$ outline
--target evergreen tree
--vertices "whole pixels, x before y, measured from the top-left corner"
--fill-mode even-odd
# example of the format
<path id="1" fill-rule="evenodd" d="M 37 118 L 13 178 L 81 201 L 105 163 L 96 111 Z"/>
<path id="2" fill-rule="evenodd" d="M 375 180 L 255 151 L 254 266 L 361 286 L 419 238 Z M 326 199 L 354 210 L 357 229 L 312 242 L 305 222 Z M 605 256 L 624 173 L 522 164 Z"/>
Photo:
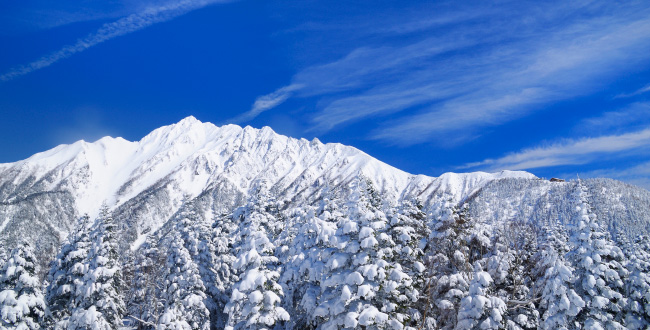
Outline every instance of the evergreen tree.
<path id="1" fill-rule="evenodd" d="M 528 222 L 516 219 L 505 221 L 502 227 L 498 227 L 493 237 L 493 248 L 487 262 L 487 271 L 494 280 L 494 294 L 504 300 L 509 307 L 504 316 L 506 327 L 511 330 L 534 329 L 539 328 L 540 316 L 535 303 L 540 299 L 532 288 L 535 281 L 533 272 L 534 266 L 534 257 L 537 251 L 537 239 L 536 228 Z"/>
<path id="2" fill-rule="evenodd" d="M 225 308 L 228 318 L 226 329 L 268 329 L 289 319 L 289 315 L 281 305 L 283 293 L 283 288 L 277 283 L 280 276 L 278 258 L 274 256 L 275 246 L 269 237 L 277 234 L 278 221 L 269 212 L 273 208 L 263 196 L 258 195 L 255 201 L 251 202 L 245 207 L 239 208 L 236 212 L 235 217 L 241 219 L 238 232 L 242 240 L 235 248 L 237 256 L 234 266 L 239 272 L 239 280 L 234 286 L 230 300 Z"/>
<path id="3" fill-rule="evenodd" d="M 385 214 L 377 209 L 381 205 L 372 185 L 361 176 L 356 176 L 350 184 L 345 216 L 340 219 L 334 236 L 328 242 L 330 248 L 325 251 L 323 258 L 326 262 L 321 282 L 321 299 L 314 313 L 322 323 L 321 329 L 364 326 L 374 328 L 387 325 L 388 314 L 381 311 L 384 306 L 379 297 L 386 294 L 380 293 L 381 283 L 387 280 L 387 271 L 389 264 L 385 259 L 386 248 L 390 242 L 390 238 L 384 233 L 387 227 L 387 220 Z M 388 292 L 393 291 L 396 287 L 385 287 Z"/>
<path id="4" fill-rule="evenodd" d="M 626 250 L 628 256 L 628 270 L 631 272 L 625 282 L 625 290 L 628 301 L 625 318 L 625 326 L 630 329 L 647 329 L 650 325 L 650 242 L 648 237 L 643 235 L 638 237 L 634 243 Z"/>
<path id="5" fill-rule="evenodd" d="M 162 330 L 168 329 L 181 330 L 206 330 L 210 328 L 209 312 L 204 304 L 205 297 L 205 288 L 200 277 L 198 269 L 187 250 L 184 246 L 183 241 L 178 233 L 174 233 L 166 262 L 167 273 L 165 277 L 165 289 L 162 294 L 165 305 L 164 313 L 159 317 L 157 329 Z"/>
<path id="6" fill-rule="evenodd" d="M 393 208 L 389 210 L 391 212 L 390 221 L 385 235 L 379 234 L 380 241 L 384 247 L 383 256 L 389 262 L 388 275 L 381 284 L 384 292 L 377 298 L 385 300 L 384 307 L 380 310 L 389 314 L 389 323 L 394 329 L 411 329 L 421 321 L 422 317 L 420 312 L 417 308 L 417 303 L 424 291 L 425 273 L 425 267 L 422 262 L 424 254 L 423 249 L 425 240 L 429 235 L 429 231 L 426 225 L 426 215 L 422 210 L 422 206 L 419 202 L 413 203 L 405 199 L 397 209 Z"/>
<path id="7" fill-rule="evenodd" d="M 197 202 L 186 195 L 180 212 L 176 216 L 176 223 L 175 228 L 180 234 L 186 248 L 198 270 L 205 289 L 205 298 L 204 303 L 210 312 L 211 318 L 211 324 L 218 324 L 218 316 L 222 316 L 223 304 L 217 303 L 223 294 L 223 292 L 219 287 L 222 280 L 214 267 L 217 262 L 217 254 L 213 229 L 210 223 L 203 218 L 200 214 Z"/>
<path id="8" fill-rule="evenodd" d="M 489 273 L 483 271 L 477 263 L 469 290 L 468 295 L 461 300 L 461 304 L 457 318 L 456 329 L 460 330 L 467 329 L 499 329 L 504 327 L 504 320 L 503 315 L 506 310 L 506 303 L 500 298 L 492 295 L 491 288 L 493 281 Z"/>
<path id="9" fill-rule="evenodd" d="M 51 264 L 50 270 L 47 277 L 49 284 L 46 291 L 46 297 L 48 308 L 48 314 L 46 318 L 45 325 L 56 329 L 67 329 L 69 320 L 71 313 L 81 302 L 80 297 L 77 297 L 77 293 L 81 288 L 86 270 L 86 259 L 91 247 L 89 222 L 89 218 L 86 214 L 78 220 L 74 231 L 68 236 L 67 240 Z"/>
<path id="10" fill-rule="evenodd" d="M 626 277 L 628 272 L 622 265 L 624 257 L 621 249 L 615 246 L 600 227 L 589 207 L 586 190 L 579 180 L 573 196 L 576 208 L 574 221 L 576 228 L 570 241 L 572 248 L 568 255 L 575 268 L 575 272 L 578 282 L 575 291 L 585 300 L 586 306 L 576 317 L 576 321 L 588 328 L 624 329 L 623 322 L 623 310 L 628 300 L 622 295 L 624 288 L 622 278 Z"/>
<path id="11" fill-rule="evenodd" d="M 428 319 L 428 323 L 437 323 L 437 327 L 444 329 L 452 329 L 456 324 L 461 301 L 468 293 L 472 272 L 472 268 L 469 258 L 469 252 L 470 231 L 473 225 L 473 221 L 467 215 L 465 211 L 461 211 L 448 200 L 437 206 L 434 212 L 437 221 L 433 225 L 433 229 L 429 239 L 429 260 L 427 264 L 427 271 L 426 296 L 424 300 L 425 309 L 423 313 Z"/>
<path id="12" fill-rule="evenodd" d="M 321 297 L 321 282 L 324 278 L 326 263 L 332 249 L 330 245 L 332 241 L 336 236 L 337 223 L 343 216 L 339 209 L 338 200 L 326 185 L 323 191 L 319 206 L 315 208 L 309 206 L 294 209 L 291 214 L 293 231 L 287 234 L 288 243 L 286 257 L 290 262 L 287 268 L 283 273 L 281 280 L 289 289 L 287 297 L 291 297 L 291 304 L 294 308 L 290 311 L 293 328 L 312 329 L 317 327 L 320 322 L 314 312 L 320 303 Z"/>
<path id="13" fill-rule="evenodd" d="M 164 254 L 159 250 L 155 236 L 148 236 L 146 240 L 138 250 L 134 263 L 134 274 L 132 278 L 129 297 L 127 304 L 130 317 L 138 324 L 137 330 L 150 330 L 154 328 L 165 307 L 162 296 L 164 289 L 164 278 L 165 272 L 160 269 L 165 263 L 166 259 Z"/>
<path id="14" fill-rule="evenodd" d="M 1 240 L 0 243 L 0 269 L 3 267 L 8 258 L 6 248 L 3 242 Z"/>
<path id="15" fill-rule="evenodd" d="M 237 272 L 233 265 L 237 259 L 233 251 L 237 237 L 237 225 L 233 220 L 232 215 L 221 215 L 215 221 L 213 225 L 213 232 L 214 260 L 211 267 L 215 275 L 213 287 L 217 292 L 214 299 L 216 304 L 214 314 L 216 321 L 214 325 L 218 328 L 224 328 L 227 321 L 228 316 L 224 311 L 226 304 L 229 302 L 233 285 L 238 281 Z"/>
<path id="16" fill-rule="evenodd" d="M 558 227 L 545 228 L 543 242 L 538 257 L 541 272 L 540 276 L 539 285 L 541 289 L 541 299 L 539 306 L 543 318 L 539 328 L 546 329 L 576 329 L 578 325 L 576 324 L 575 319 L 576 315 L 585 307 L 585 301 L 574 291 L 575 279 L 573 275 L 574 270 L 572 266 L 565 260 L 564 255 L 567 248 L 566 239 Z"/>
<path id="17" fill-rule="evenodd" d="M 9 259 L 5 262 L 0 271 L 0 328 L 5 329 L 27 330 L 28 329 L 40 329 L 40 323 L 44 316 L 45 312 L 45 301 L 40 288 L 41 284 L 36 275 L 37 271 L 36 262 L 31 245 L 26 242 L 13 250 Z"/>
<path id="18" fill-rule="evenodd" d="M 280 280 L 283 284 L 293 284 L 286 286 L 290 289 L 285 295 L 292 301 L 288 305 L 293 308 L 287 311 L 292 315 L 291 323 L 295 326 L 306 329 L 317 326 L 313 320 L 312 312 L 316 306 L 320 291 L 318 285 L 324 265 L 321 259 L 321 250 L 319 246 L 319 232 L 324 221 L 315 215 L 315 210 L 310 206 L 303 208 L 297 208 L 291 213 L 292 226 L 297 227 L 293 236 L 288 238 L 293 243 L 288 246 L 286 257 L 289 262 Z"/>
<path id="19" fill-rule="evenodd" d="M 122 325 L 122 319 L 125 313 L 123 298 L 119 290 L 122 286 L 121 281 L 119 258 L 116 238 L 117 226 L 105 205 L 102 209 L 91 233 L 92 244 L 87 257 L 83 265 L 84 271 L 83 284 L 77 286 L 75 301 L 77 305 L 73 311 L 67 329 L 114 329 Z"/>

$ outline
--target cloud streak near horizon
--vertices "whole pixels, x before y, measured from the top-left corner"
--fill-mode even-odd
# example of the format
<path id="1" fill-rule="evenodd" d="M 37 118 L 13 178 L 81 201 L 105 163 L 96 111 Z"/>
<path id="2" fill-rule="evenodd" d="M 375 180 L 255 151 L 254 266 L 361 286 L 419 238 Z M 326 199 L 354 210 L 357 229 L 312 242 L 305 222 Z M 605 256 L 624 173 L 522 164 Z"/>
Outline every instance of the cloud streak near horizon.
<path id="1" fill-rule="evenodd" d="M 610 178 L 626 182 L 650 190 L 650 161 L 637 164 L 630 167 L 618 168 L 611 168 L 601 169 L 590 171 L 582 172 L 578 173 L 581 178 Z M 576 175 L 574 173 L 566 173 L 558 176 L 568 178 Z"/>
<path id="2" fill-rule="evenodd" d="M 104 24 L 96 31 L 83 38 L 79 39 L 73 44 L 65 46 L 28 64 L 15 67 L 4 74 L 0 75 L 0 81 L 6 82 L 33 72 L 47 67 L 55 63 L 99 44 L 117 37 L 132 33 L 157 23 L 164 22 L 185 14 L 194 10 L 202 8 L 212 4 L 228 2 L 227 0 L 184 0 L 157 6 L 150 6 L 140 12 L 129 15 L 113 22 Z"/>
<path id="3" fill-rule="evenodd" d="M 650 148 L 650 127 L 642 130 L 618 135 L 610 135 L 579 139 L 568 139 L 554 144 L 527 149 L 495 159 L 487 159 L 479 162 L 469 163 L 459 167 L 461 169 L 472 169 L 488 171 L 511 170 L 527 170 L 539 168 L 569 165 L 577 165 L 586 164 L 603 157 L 627 157 L 631 151 L 637 154 L 648 153 Z"/>

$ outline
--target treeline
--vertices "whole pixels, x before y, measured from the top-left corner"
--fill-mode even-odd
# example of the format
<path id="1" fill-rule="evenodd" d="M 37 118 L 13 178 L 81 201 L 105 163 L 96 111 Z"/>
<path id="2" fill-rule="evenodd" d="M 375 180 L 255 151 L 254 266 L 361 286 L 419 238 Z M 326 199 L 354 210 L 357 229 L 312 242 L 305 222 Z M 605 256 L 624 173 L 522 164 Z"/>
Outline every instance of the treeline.
<path id="1" fill-rule="evenodd" d="M 360 177 L 353 180 L 345 190 L 333 191 L 324 186 L 317 205 L 291 205 L 260 189 L 247 204 L 228 214 L 211 216 L 194 200 L 187 199 L 174 218 L 132 251 L 120 249 L 117 239 L 120 229 L 105 208 L 96 221 L 83 217 L 52 263 L 45 281 L 39 280 L 33 251 L 26 243 L 2 258 L 0 277 L 0 308 L 2 329 L 336 329 L 646 329 L 650 324 L 650 241 L 644 237 L 629 241 L 628 235 L 611 235 L 596 217 L 587 197 L 588 192 L 579 180 L 574 183 L 568 214 L 574 226 L 566 226 L 553 219 L 534 223 L 512 217 L 487 224 L 470 215 L 466 203 L 458 205 L 445 198 L 426 211 L 418 201 L 403 201 L 396 205 L 382 197 L 368 181 Z"/>

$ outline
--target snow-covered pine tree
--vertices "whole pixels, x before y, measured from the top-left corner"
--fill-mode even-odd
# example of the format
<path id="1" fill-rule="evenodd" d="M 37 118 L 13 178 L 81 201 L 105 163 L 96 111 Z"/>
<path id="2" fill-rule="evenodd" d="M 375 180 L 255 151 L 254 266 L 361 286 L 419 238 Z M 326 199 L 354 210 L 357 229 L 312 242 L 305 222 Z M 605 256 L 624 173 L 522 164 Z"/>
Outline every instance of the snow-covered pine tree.
<path id="1" fill-rule="evenodd" d="M 381 199 L 370 181 L 359 175 L 349 183 L 345 216 L 338 221 L 336 233 L 329 240 L 330 248 L 324 250 L 321 260 L 326 261 L 321 282 L 321 299 L 314 313 L 322 324 L 319 328 L 326 329 L 364 327 L 368 329 L 402 329 L 409 320 L 404 314 L 399 305 L 405 305 L 405 310 L 408 310 L 413 298 L 417 299 L 417 295 L 411 287 L 414 281 L 396 260 L 404 243 L 400 240 L 400 251 L 396 251 L 396 244 L 391 235 L 398 232 L 390 232 L 389 221 L 382 209 Z M 404 241 L 411 243 L 407 236 L 403 236 Z M 407 249 L 403 252 L 417 253 Z"/>
<path id="2" fill-rule="evenodd" d="M 316 283 L 320 283 L 320 294 L 316 308 L 312 311 L 312 316 L 321 329 L 336 329 L 345 325 L 345 318 L 353 298 L 351 289 L 348 283 L 348 279 L 352 282 L 354 276 L 355 286 L 363 282 L 357 280 L 361 275 L 355 272 L 351 258 L 353 254 L 359 252 L 359 245 L 356 236 L 358 232 L 358 226 L 342 214 L 337 217 L 331 217 L 332 214 L 326 211 L 318 217 L 326 222 L 318 236 L 326 248 L 320 249 L 318 258 L 323 264 L 321 274 L 314 274 L 318 279 Z M 337 220 L 335 232 L 331 233 L 330 220 Z M 317 262 L 313 271 L 318 272 L 321 265 Z"/>
<path id="3" fill-rule="evenodd" d="M 601 229 L 589 207 L 586 190 L 578 179 L 573 195 L 573 201 L 576 205 L 573 222 L 576 227 L 570 240 L 572 249 L 567 256 L 574 266 L 577 279 L 576 292 L 585 300 L 586 306 L 576 317 L 576 321 L 591 329 L 624 329 L 624 307 L 627 303 L 627 298 L 623 297 L 624 287 L 622 279 L 626 277 L 628 272 L 622 265 L 624 257 L 621 249 L 614 245 L 605 232 Z"/>
<path id="4" fill-rule="evenodd" d="M 539 311 L 542 315 L 540 329 L 577 329 L 575 317 L 585 306 L 585 302 L 574 290 L 575 281 L 573 267 L 565 260 L 564 255 L 568 249 L 567 240 L 559 226 L 543 228 L 540 250 L 536 258 L 538 265 L 537 269 L 539 278 L 538 287 L 541 292 L 541 299 L 539 303 Z"/>
<path id="5" fill-rule="evenodd" d="M 178 233 L 174 231 L 170 247 L 167 252 L 166 273 L 162 298 L 165 304 L 165 308 L 163 313 L 158 320 L 157 330 L 206 330 L 210 328 L 210 319 L 209 312 L 204 304 L 205 296 L 205 288 L 200 277 L 198 269 L 184 245 L 183 240 Z"/>
<path id="6" fill-rule="evenodd" d="M 44 325 L 49 328 L 58 329 L 67 329 L 69 320 L 71 313 L 79 304 L 81 300 L 77 298 L 78 287 L 84 283 L 83 278 L 87 269 L 86 262 L 86 258 L 91 247 L 90 234 L 90 221 L 88 216 L 85 215 L 79 218 L 75 226 L 75 230 L 70 234 L 57 255 L 51 264 L 47 279 L 49 283 L 46 292 L 46 299 L 48 307 L 48 311 Z"/>
<path id="7" fill-rule="evenodd" d="M 205 299 L 204 303 L 210 312 L 211 318 L 211 324 L 217 326 L 219 316 L 222 318 L 223 305 L 217 303 L 218 297 L 224 293 L 218 288 L 220 279 L 214 266 L 216 262 L 216 249 L 212 224 L 201 216 L 197 200 L 192 199 L 187 194 L 184 198 L 183 205 L 176 217 L 175 229 L 180 233 L 184 243 L 184 245 L 198 269 L 202 281 L 205 288 Z"/>
<path id="8" fill-rule="evenodd" d="M 36 275 L 37 271 L 36 262 L 31 245 L 24 241 L 21 245 L 13 250 L 10 257 L 4 264 L 0 271 L 0 328 L 10 330 L 14 329 L 19 330 L 26 330 L 41 329 L 40 324 L 45 314 L 45 300 L 40 288 L 41 284 Z"/>
<path id="9" fill-rule="evenodd" d="M 0 269 L 3 267 L 8 258 L 6 248 L 4 244 L 0 240 Z"/>
<path id="10" fill-rule="evenodd" d="M 122 320 L 125 313 L 125 307 L 120 289 L 122 287 L 117 243 L 115 238 L 117 233 L 117 227 L 107 207 L 103 206 L 99 217 L 96 221 L 91 232 L 91 247 L 82 267 L 84 271 L 83 284 L 76 286 L 76 297 L 73 298 L 77 304 L 70 317 L 70 321 L 67 328 L 70 330 L 83 329 L 103 330 L 114 329 L 122 325 Z"/>
<path id="11" fill-rule="evenodd" d="M 213 297 L 216 305 L 213 317 L 216 321 L 214 326 L 221 329 L 225 327 L 228 317 L 224 310 L 227 303 L 229 302 L 233 286 L 238 280 L 237 273 L 233 266 L 236 259 L 233 249 L 237 238 L 237 225 L 234 221 L 232 214 L 224 214 L 217 217 L 213 224 L 212 238 L 214 249 L 214 260 L 211 267 L 215 275 L 215 282 L 212 284 L 218 293 Z"/>
<path id="12" fill-rule="evenodd" d="M 473 270 L 463 278 L 463 274 L 447 279 L 450 283 L 455 283 L 456 288 L 446 288 L 446 294 L 455 298 L 463 295 L 456 317 L 456 322 L 441 324 L 445 326 L 454 325 L 456 329 L 497 329 L 502 328 L 507 324 L 504 315 L 507 309 L 506 304 L 495 287 L 494 280 L 489 273 L 485 271 L 490 262 L 489 257 L 496 252 L 493 242 L 490 237 L 489 227 L 479 223 L 467 215 L 467 210 L 465 205 L 457 220 L 444 220 L 434 232 L 433 236 L 439 235 L 450 238 L 458 237 L 457 243 L 447 241 L 448 247 L 448 254 L 452 254 L 447 261 L 447 264 L 455 264 L 452 269 L 456 268 L 462 272 L 459 266 L 464 267 L 472 265 Z M 442 299 L 437 307 L 446 307 L 452 311 L 457 306 L 449 300 Z M 471 279 L 468 291 L 463 291 L 461 286 L 467 278 Z M 444 223 L 453 224 L 455 221 L 456 225 L 448 226 Z M 434 262 L 431 267 L 437 267 Z M 460 250 L 458 245 L 463 246 Z M 442 285 L 447 283 L 443 280 Z"/>
<path id="13" fill-rule="evenodd" d="M 288 305 L 293 308 L 288 311 L 291 316 L 291 325 L 297 329 L 314 329 L 322 322 L 322 318 L 315 316 L 314 312 L 320 303 L 321 297 L 321 282 L 324 278 L 327 260 L 333 248 L 332 241 L 336 236 L 337 222 L 344 216 L 340 211 L 339 201 L 326 184 L 322 192 L 319 205 L 316 209 L 310 206 L 298 207 L 290 212 L 292 223 L 295 228 L 294 233 L 289 233 L 288 239 L 291 239 L 286 256 L 289 261 L 287 267 L 283 273 L 281 281 L 288 289 L 287 296 L 292 301 Z"/>
<path id="14" fill-rule="evenodd" d="M 642 235 L 635 240 L 626 251 L 628 258 L 627 268 L 630 272 L 629 276 L 625 279 L 625 295 L 628 299 L 628 303 L 625 312 L 625 326 L 630 329 L 648 329 L 650 326 L 650 238 Z"/>
<path id="15" fill-rule="evenodd" d="M 166 258 L 158 247 L 157 240 L 154 235 L 150 235 L 138 249 L 134 262 L 133 270 L 134 274 L 131 280 L 127 303 L 127 308 L 129 316 L 137 326 L 137 330 L 153 330 L 164 310 L 164 303 L 161 296 L 164 289 L 164 277 L 165 273 L 160 266 L 165 264 Z"/>
<path id="16" fill-rule="evenodd" d="M 442 202 L 434 208 L 434 222 L 429 239 L 425 289 L 426 293 L 422 300 L 424 321 L 431 326 L 442 329 L 453 329 L 457 322 L 457 317 L 461 301 L 468 293 L 472 272 L 472 268 L 469 258 L 469 242 L 473 221 L 464 210 L 459 210 L 449 199 Z"/>
<path id="17" fill-rule="evenodd" d="M 422 320 L 422 315 L 418 309 L 417 303 L 424 291 L 425 273 L 425 267 L 423 263 L 424 254 L 423 250 L 426 239 L 429 235 L 429 231 L 426 225 L 426 215 L 422 210 L 422 203 L 405 200 L 396 208 L 390 208 L 390 221 L 386 230 L 387 238 L 380 233 L 379 237 L 380 243 L 383 247 L 383 256 L 389 263 L 387 276 L 382 283 L 379 299 L 386 300 L 381 310 L 389 315 L 388 323 L 396 329 L 414 329 Z"/>
<path id="18" fill-rule="evenodd" d="M 459 330 L 478 329 L 500 329 L 504 328 L 505 322 L 503 315 L 507 308 L 505 302 L 500 298 L 492 295 L 492 289 L 493 281 L 489 273 L 482 270 L 479 263 L 476 263 L 474 272 L 473 279 L 470 285 L 468 295 L 461 300 L 461 305 L 459 310 L 455 329 Z"/>
<path id="19" fill-rule="evenodd" d="M 494 282 L 494 294 L 505 301 L 509 308 L 504 316 L 506 327 L 511 330 L 538 329 L 540 316 L 536 304 L 540 298 L 531 288 L 534 283 L 532 271 L 534 267 L 534 257 L 537 250 L 537 238 L 536 227 L 528 222 L 517 219 L 512 219 L 505 222 L 502 227 L 498 227 L 494 235 L 492 252 L 487 261 L 487 271 L 491 276 Z"/>
<path id="20" fill-rule="evenodd" d="M 316 306 L 320 291 L 318 285 L 324 264 L 320 257 L 322 251 L 318 246 L 319 232 L 323 223 L 321 219 L 316 216 L 314 208 L 310 206 L 296 208 L 289 213 L 292 226 L 297 229 L 290 231 L 296 233 L 286 239 L 292 240 L 284 257 L 288 262 L 280 280 L 289 290 L 285 292 L 288 302 L 288 313 L 292 314 L 291 324 L 302 329 L 313 329 L 316 325 L 313 319 L 312 312 Z"/>
<path id="21" fill-rule="evenodd" d="M 234 218 L 240 218 L 238 234 L 241 238 L 234 250 L 238 256 L 233 266 L 239 271 L 239 281 L 234 285 L 230 300 L 225 308 L 228 318 L 226 329 L 270 329 L 283 322 L 289 320 L 289 315 L 282 306 L 283 289 L 277 281 L 280 277 L 278 257 L 274 256 L 276 246 L 270 238 L 277 234 L 278 222 L 269 211 L 273 210 L 273 204 L 262 194 L 258 194 L 251 202 L 235 211 Z"/>

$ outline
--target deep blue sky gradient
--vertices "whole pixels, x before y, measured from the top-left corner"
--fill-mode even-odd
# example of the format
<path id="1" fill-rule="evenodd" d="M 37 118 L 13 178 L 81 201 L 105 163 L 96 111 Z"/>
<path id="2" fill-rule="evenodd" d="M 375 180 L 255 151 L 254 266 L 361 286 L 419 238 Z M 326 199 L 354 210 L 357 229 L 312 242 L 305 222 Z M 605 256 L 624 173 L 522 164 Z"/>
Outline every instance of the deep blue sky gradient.
<path id="1" fill-rule="evenodd" d="M 217 124 L 234 123 L 256 127 L 270 126 L 280 134 L 352 145 L 385 162 L 409 172 L 436 176 L 448 171 L 523 169 L 542 177 L 606 176 L 650 188 L 650 5 L 647 1 L 616 3 L 605 1 L 546 2 L 522 1 L 467 2 L 379 1 L 339 2 L 325 1 L 228 1 L 206 0 L 156 1 L 116 0 L 100 4 L 83 0 L 54 2 L 42 1 L 0 3 L 0 162 L 13 162 L 61 144 L 80 140 L 94 141 L 108 134 L 136 141 L 155 128 L 176 122 L 189 115 Z M 84 38 L 91 41 L 106 25 L 124 33 L 82 46 L 75 53 L 58 57 L 46 66 L 15 72 Z M 131 29 L 122 22 L 133 17 L 144 26 Z"/>

